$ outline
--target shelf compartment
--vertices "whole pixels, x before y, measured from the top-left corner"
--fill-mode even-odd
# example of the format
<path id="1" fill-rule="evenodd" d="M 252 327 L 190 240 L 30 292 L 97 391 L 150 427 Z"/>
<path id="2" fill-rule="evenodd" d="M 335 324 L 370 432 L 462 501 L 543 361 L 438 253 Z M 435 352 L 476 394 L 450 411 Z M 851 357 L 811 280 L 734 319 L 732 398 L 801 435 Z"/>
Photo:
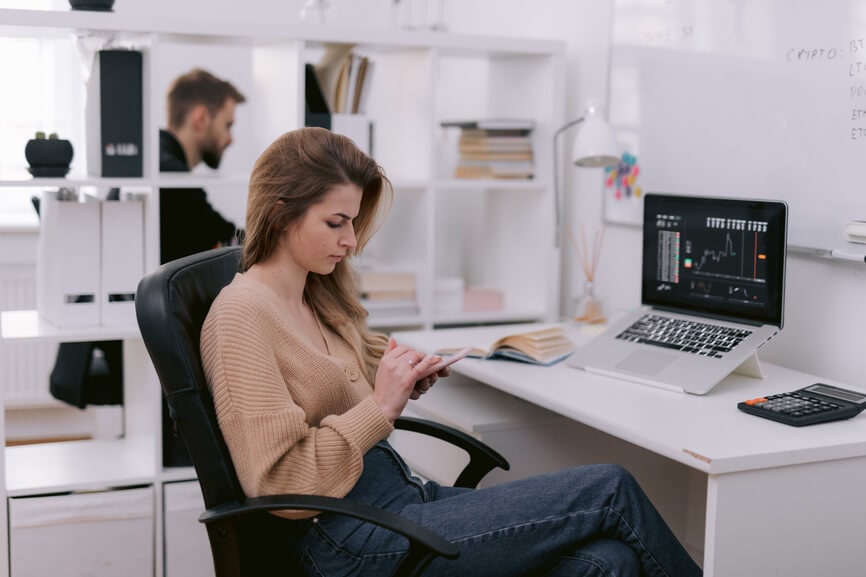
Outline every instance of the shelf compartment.
<path id="1" fill-rule="evenodd" d="M 450 325 L 454 326 L 472 324 L 501 323 L 539 322 L 547 318 L 547 310 L 539 307 L 537 308 L 525 309 L 507 308 L 503 310 L 495 311 L 460 312 L 434 314 L 432 322 L 436 325 Z"/>
<path id="2" fill-rule="evenodd" d="M 404 328 L 422 326 L 426 321 L 426 317 L 421 315 L 403 316 L 396 316 L 390 317 L 386 315 L 371 315 L 368 319 L 368 325 L 374 329 L 397 328 Z"/>
<path id="3" fill-rule="evenodd" d="M 70 342 L 83 342 L 101 340 L 113 340 L 136 339 L 141 338 L 137 324 L 115 326 L 101 325 L 91 327 L 59 328 L 40 317 L 37 310 L 24 310 L 22 311 L 5 311 L 0 314 L 0 341 L 25 339 Z"/>
<path id="4" fill-rule="evenodd" d="M 437 189 L 444 190 L 464 190 L 469 191 L 474 190 L 509 191 L 542 192 L 549 187 L 548 183 L 536 179 L 526 180 L 466 179 L 447 179 L 437 180 L 434 185 Z"/>
<path id="5" fill-rule="evenodd" d="M 111 440 L 91 440 L 25 445 L 6 448 L 6 478 L 7 496 L 12 497 L 25 496 L 72 491 L 99 490 L 115 487 L 154 483 L 156 444 L 151 436 Z"/>
<path id="6" fill-rule="evenodd" d="M 501 291 L 504 297 L 504 310 L 454 315 L 463 319 L 508 316 L 516 312 L 523 320 L 528 310 L 531 319 L 547 318 L 552 312 L 551 283 L 558 280 L 555 259 L 549 249 L 554 243 L 553 212 L 550 193 L 544 190 L 530 191 L 516 188 L 508 190 L 475 190 L 453 189 L 435 191 L 435 219 L 436 235 L 434 273 L 436 278 L 458 277 L 463 279 L 465 287 L 476 287 Z"/>
<path id="7" fill-rule="evenodd" d="M 277 17 L 267 20 L 230 20 L 157 17 L 121 12 L 96 12 L 64 10 L 0 9 L 0 33 L 7 36 L 49 37 L 77 32 L 95 32 L 125 34 L 157 34 L 184 39 L 198 38 L 238 44 L 261 45 L 288 40 L 299 40 L 311 43 L 327 43 L 367 45 L 383 48 L 392 47 L 398 48 L 429 47 L 438 48 L 447 54 L 474 55 L 511 55 L 530 54 L 545 55 L 562 49 L 562 43 L 550 40 L 451 34 L 428 31 L 389 30 L 352 28 L 306 22 L 288 22 Z"/>
<path id="8" fill-rule="evenodd" d="M 218 184 L 226 184 L 246 187 L 250 176 L 240 173 L 228 175 L 178 174 L 164 174 L 158 177 L 130 178 L 89 176 L 85 175 L 74 175 L 62 178 L 49 178 L 45 177 L 37 178 L 26 176 L 22 173 L 20 177 L 13 175 L 5 175 L 0 178 L 0 188 L 57 188 L 61 187 L 72 188 L 82 187 L 109 188 L 188 188 L 201 187 L 206 188 Z"/>

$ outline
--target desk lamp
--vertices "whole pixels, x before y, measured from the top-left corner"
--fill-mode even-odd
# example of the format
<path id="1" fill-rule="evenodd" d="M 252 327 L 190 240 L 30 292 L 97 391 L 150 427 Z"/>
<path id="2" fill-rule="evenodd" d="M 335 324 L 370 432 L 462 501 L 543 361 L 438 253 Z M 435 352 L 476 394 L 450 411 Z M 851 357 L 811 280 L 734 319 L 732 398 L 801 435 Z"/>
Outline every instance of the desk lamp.
<path id="1" fill-rule="evenodd" d="M 577 167 L 594 168 L 602 168 L 617 164 L 620 159 L 620 151 L 613 132 L 610 126 L 596 109 L 594 105 L 590 104 L 582 117 L 569 122 L 556 131 L 553 138 L 554 166 L 554 187 L 556 219 L 556 247 L 560 246 L 561 231 L 562 225 L 559 188 L 558 180 L 559 174 L 559 160 L 558 143 L 559 137 L 565 130 L 582 123 L 575 136 L 572 148 L 572 161 Z"/>
<path id="2" fill-rule="evenodd" d="M 558 138 L 561 133 L 573 126 L 582 123 L 575 137 L 572 149 L 572 161 L 577 167 L 600 168 L 616 165 L 620 159 L 620 152 L 611 127 L 596 110 L 595 106 L 590 104 L 582 117 L 567 123 L 554 133 L 554 186 L 556 218 L 556 247 L 559 248 L 562 234 L 562 223 L 558 181 L 559 166 Z M 595 295 L 592 287 L 603 236 L 603 228 L 601 234 L 597 233 L 591 254 L 581 229 L 581 237 L 583 244 L 579 245 L 569 231 L 571 239 L 581 261 L 586 279 L 586 285 L 583 294 L 578 300 L 575 310 L 575 320 L 594 323 L 605 321 L 602 303 Z"/>

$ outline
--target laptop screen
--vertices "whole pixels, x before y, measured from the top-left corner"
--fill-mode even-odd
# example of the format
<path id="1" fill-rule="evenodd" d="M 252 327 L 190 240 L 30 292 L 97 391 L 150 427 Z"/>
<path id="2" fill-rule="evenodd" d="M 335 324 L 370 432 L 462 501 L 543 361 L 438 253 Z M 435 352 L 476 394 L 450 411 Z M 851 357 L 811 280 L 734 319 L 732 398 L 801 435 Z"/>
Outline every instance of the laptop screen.
<path id="1" fill-rule="evenodd" d="M 782 326 L 784 293 L 787 220 L 787 206 L 784 202 L 727 198 L 695 197 L 649 193 L 644 200 L 642 299 L 644 304 L 681 312 L 694 313 L 730 320 Z"/>

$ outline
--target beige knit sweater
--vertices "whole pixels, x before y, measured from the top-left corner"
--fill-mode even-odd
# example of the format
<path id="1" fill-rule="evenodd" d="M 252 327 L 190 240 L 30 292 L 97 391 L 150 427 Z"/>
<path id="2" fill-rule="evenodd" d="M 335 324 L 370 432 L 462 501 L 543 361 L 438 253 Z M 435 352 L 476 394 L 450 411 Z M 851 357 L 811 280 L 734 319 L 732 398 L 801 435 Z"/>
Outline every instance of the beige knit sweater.
<path id="1" fill-rule="evenodd" d="M 239 273 L 216 299 L 203 326 L 201 341 L 202 362 L 213 396 L 218 420 L 244 491 L 249 496 L 289 493 L 313 494 L 344 497 L 361 477 L 363 453 L 392 432 L 392 424 L 383 414 L 371 396 L 372 388 L 361 371 L 356 356 L 341 338 L 323 326 L 323 332 L 330 354 L 326 355 L 295 331 L 276 296 L 268 287 Z M 287 517 L 306 517 L 309 513 L 285 514 Z"/>

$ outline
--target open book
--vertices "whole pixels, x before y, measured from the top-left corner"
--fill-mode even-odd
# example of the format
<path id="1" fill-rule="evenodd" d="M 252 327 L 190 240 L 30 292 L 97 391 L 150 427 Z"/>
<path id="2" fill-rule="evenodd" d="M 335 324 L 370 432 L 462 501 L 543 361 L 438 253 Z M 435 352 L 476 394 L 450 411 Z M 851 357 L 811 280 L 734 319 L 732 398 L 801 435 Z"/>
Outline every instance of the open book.
<path id="1" fill-rule="evenodd" d="M 475 347 L 467 356 L 471 357 L 492 359 L 501 358 L 542 365 L 551 365 L 568 357 L 575 349 L 573 342 L 567 337 L 563 328 L 559 326 L 507 335 L 498 339 L 487 348 Z M 438 349 L 435 354 L 444 355 L 454 354 L 459 351 L 460 347 Z"/>

